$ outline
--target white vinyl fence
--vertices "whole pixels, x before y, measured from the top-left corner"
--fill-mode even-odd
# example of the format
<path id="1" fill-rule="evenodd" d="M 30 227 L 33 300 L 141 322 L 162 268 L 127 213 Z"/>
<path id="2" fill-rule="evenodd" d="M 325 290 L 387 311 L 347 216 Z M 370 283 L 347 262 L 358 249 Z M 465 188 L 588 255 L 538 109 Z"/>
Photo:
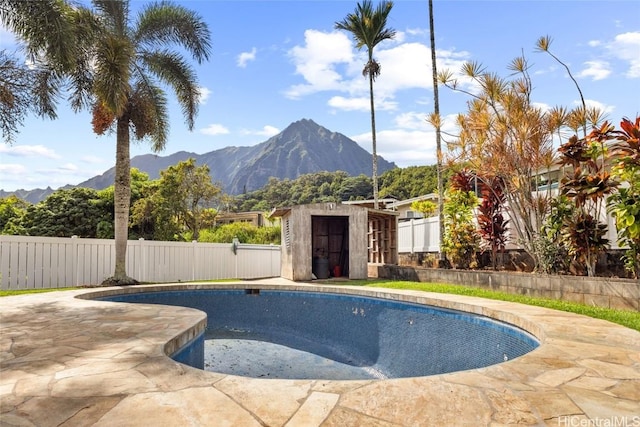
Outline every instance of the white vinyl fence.
<path id="1" fill-rule="evenodd" d="M 437 216 L 428 218 L 412 219 L 398 223 L 398 253 L 414 253 L 439 252 L 439 219 Z M 615 219 L 609 215 L 600 219 L 607 224 L 607 234 L 604 236 L 609 239 L 610 249 L 621 249 L 617 242 Z M 515 230 L 511 234 L 512 238 L 507 245 L 507 250 L 511 250 L 520 248 L 516 241 L 517 237 Z"/>
<path id="2" fill-rule="evenodd" d="M 398 223 L 398 253 L 405 253 L 439 252 L 439 217 L 430 217 L 428 218 L 413 219 Z"/>
<path id="3" fill-rule="evenodd" d="M 280 276 L 280 246 L 240 244 L 235 248 L 230 244 L 167 242 L 139 240 L 127 242 L 127 274 L 140 282 L 169 282 L 224 279 L 247 279 Z M 113 274 L 115 266 L 115 245 L 113 240 L 96 239 L 35 237 L 0 235 L 0 290 L 17 289 L 56 288 L 99 284 Z"/>

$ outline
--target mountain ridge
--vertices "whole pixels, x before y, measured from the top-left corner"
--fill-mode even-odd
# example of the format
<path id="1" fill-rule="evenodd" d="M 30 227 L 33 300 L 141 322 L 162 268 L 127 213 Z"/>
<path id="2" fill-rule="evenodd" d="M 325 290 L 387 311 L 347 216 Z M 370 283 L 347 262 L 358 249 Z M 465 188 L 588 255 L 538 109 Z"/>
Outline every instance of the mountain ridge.
<path id="1" fill-rule="evenodd" d="M 325 171 L 343 171 L 352 176 L 363 174 L 370 176 L 372 172 L 371 154 L 343 134 L 331 131 L 309 119 L 302 119 L 292 123 L 277 135 L 253 146 L 229 146 L 201 154 L 185 151 L 181 151 L 165 156 L 147 154 L 136 156 L 131 159 L 131 166 L 147 173 L 152 180 L 160 177 L 160 171 L 181 161 L 194 157 L 198 166 L 208 165 L 213 182 L 219 183 L 227 194 L 235 195 L 256 190 L 265 185 L 271 177 L 282 179 L 294 179 L 303 174 Z M 75 185 L 67 185 L 61 188 L 85 187 L 100 190 L 113 184 L 115 175 L 115 166 L 100 174 Z M 6 197 L 13 194 L 32 203 L 36 203 L 55 191 L 49 187 L 47 189 L 19 190 L 12 192 L 0 191 L 0 197 Z M 389 162 L 378 155 L 378 170 L 379 174 L 396 167 L 393 162 Z"/>

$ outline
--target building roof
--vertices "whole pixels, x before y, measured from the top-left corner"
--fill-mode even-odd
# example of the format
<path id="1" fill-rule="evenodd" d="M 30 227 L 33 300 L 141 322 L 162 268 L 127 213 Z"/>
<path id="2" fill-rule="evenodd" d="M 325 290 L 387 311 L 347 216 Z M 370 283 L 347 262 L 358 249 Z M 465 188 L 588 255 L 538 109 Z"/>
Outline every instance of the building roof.
<path id="1" fill-rule="evenodd" d="M 429 194 L 416 197 L 391 203 L 386 208 L 392 209 L 396 209 L 403 206 L 410 205 L 415 201 L 431 200 L 438 201 L 438 193 L 429 193 Z"/>
<path id="2" fill-rule="evenodd" d="M 275 208 L 270 212 L 269 217 L 283 217 L 288 214 L 292 210 L 298 208 L 302 208 L 306 206 L 315 205 L 333 205 L 335 206 L 329 209 L 339 209 L 341 204 L 331 203 L 319 203 L 317 204 L 301 205 L 286 207 Z M 391 216 L 398 216 L 397 212 L 386 210 L 376 210 L 365 205 L 354 204 L 356 203 L 351 204 L 341 203 L 345 205 L 343 209 L 352 209 L 356 208 L 366 209 L 370 215 Z"/>

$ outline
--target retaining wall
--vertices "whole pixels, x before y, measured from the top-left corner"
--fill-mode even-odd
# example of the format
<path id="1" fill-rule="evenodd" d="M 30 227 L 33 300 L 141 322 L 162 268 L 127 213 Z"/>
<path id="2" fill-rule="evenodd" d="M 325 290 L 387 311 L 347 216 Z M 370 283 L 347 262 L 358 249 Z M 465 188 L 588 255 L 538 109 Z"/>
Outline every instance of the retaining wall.
<path id="1" fill-rule="evenodd" d="M 369 264 L 369 277 L 376 277 L 394 280 L 408 280 L 426 282 L 448 283 L 466 285 L 510 293 L 545 298 L 555 299 L 602 307 L 640 311 L 640 281 L 636 280 L 598 277 L 572 276 L 506 272 L 421 268 L 391 265 L 379 265 Z"/>

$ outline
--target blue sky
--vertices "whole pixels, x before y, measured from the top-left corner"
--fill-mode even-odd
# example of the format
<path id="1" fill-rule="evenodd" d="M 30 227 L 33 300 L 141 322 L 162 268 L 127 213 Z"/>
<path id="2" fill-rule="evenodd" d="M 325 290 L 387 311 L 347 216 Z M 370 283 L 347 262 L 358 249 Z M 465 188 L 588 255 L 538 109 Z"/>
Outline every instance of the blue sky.
<path id="1" fill-rule="evenodd" d="M 188 131 L 178 108 L 172 104 L 169 142 L 161 156 L 184 150 L 200 154 L 229 146 L 250 146 L 265 141 L 298 119 L 309 118 L 332 131 L 343 133 L 371 152 L 368 82 L 361 74 L 367 52 L 356 50 L 350 35 L 333 29 L 334 23 L 353 11 L 357 1 L 201 1 L 178 2 L 202 14 L 212 33 L 212 55 L 209 62 L 196 67 L 203 97 L 193 133 Z M 434 0 L 437 67 L 457 72 L 464 61 L 478 61 L 491 71 L 507 78 L 509 61 L 523 53 L 529 60 L 534 87 L 533 101 L 541 105 L 574 107 L 579 99 L 578 92 L 565 71 L 546 54 L 535 52 L 535 41 L 546 34 L 553 38 L 552 51 L 567 64 L 577 79 L 588 103 L 601 106 L 613 122 L 640 114 L 640 1 L 490 1 Z M 435 132 L 423 119 L 433 110 L 427 1 L 395 1 L 388 24 L 397 31 L 396 39 L 379 44 L 373 54 L 382 66 L 382 74 L 375 83 L 378 154 L 402 167 L 435 164 Z M 63 101 L 59 106 L 57 121 L 28 117 L 13 145 L 0 144 L 0 189 L 8 191 L 77 184 L 112 167 L 115 162 L 115 135 L 96 136 L 92 132 L 89 113 L 74 114 Z M 465 111 L 467 97 L 440 86 L 440 113 L 448 118 Z M 0 49 L 15 50 L 17 42 L 6 30 L 0 29 Z M 132 143 L 132 156 L 151 152 L 148 143 Z M 147 2 L 132 1 L 134 10 Z"/>

